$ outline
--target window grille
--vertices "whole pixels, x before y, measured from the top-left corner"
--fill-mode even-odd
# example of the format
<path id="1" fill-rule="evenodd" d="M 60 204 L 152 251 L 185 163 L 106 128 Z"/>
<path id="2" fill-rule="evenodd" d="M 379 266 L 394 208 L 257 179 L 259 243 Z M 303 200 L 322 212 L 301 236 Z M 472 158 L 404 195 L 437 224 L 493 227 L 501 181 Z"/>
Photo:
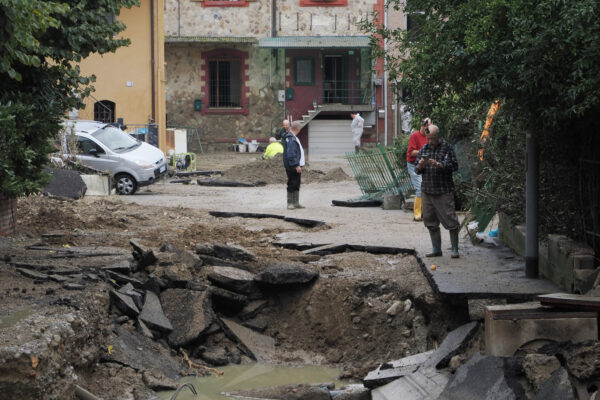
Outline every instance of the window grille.
<path id="1" fill-rule="evenodd" d="M 241 61 L 237 60 L 214 60 L 209 62 L 209 107 L 216 108 L 224 108 L 241 107 Z"/>
<path id="2" fill-rule="evenodd" d="M 106 123 L 111 123 L 115 122 L 115 103 L 111 101 L 105 100 L 97 101 L 94 105 L 94 120 Z"/>

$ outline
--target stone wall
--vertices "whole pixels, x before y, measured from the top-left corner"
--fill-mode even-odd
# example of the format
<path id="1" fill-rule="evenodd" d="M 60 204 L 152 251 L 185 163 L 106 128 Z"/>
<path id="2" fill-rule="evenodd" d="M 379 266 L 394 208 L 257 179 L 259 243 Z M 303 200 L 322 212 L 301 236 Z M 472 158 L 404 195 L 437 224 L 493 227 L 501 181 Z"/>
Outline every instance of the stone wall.
<path id="1" fill-rule="evenodd" d="M 170 45 L 166 47 L 167 109 L 167 122 L 169 127 L 174 125 L 198 127 L 200 131 L 202 142 L 207 144 L 206 150 L 216 146 L 225 147 L 240 137 L 269 139 L 272 127 L 279 127 L 283 116 L 283 105 L 277 101 L 277 90 L 283 88 L 283 60 L 281 60 L 279 69 L 275 68 L 270 49 L 260 49 L 255 46 L 229 43 L 221 45 L 211 44 L 184 44 Z M 249 55 L 247 61 L 248 115 L 234 114 L 206 115 L 194 110 L 194 99 L 204 100 L 206 94 L 202 92 L 202 84 L 205 79 L 202 67 L 205 63 L 200 53 L 218 48 L 226 48 L 247 51 Z"/>
<path id="2" fill-rule="evenodd" d="M 563 235 L 548 235 L 547 244 L 539 244 L 539 274 L 553 282 L 563 290 L 574 293 L 583 294 L 591 289 L 595 280 L 600 272 L 600 268 L 595 267 L 593 249 L 584 243 L 577 242 Z M 508 216 L 502 213 L 499 216 L 499 228 L 502 240 L 518 254 L 524 257 L 526 249 L 525 245 L 526 237 L 525 225 L 513 225 Z"/>
<path id="3" fill-rule="evenodd" d="M 170 36 L 250 37 L 271 37 L 271 0 L 261 0 L 248 2 L 246 7 L 203 7 L 201 1 L 187 1 L 166 0 L 165 5 L 165 35 Z M 346 6 L 327 6 L 325 2 L 315 3 L 323 6 L 300 6 L 301 0 L 277 0 L 276 5 L 276 31 L 278 36 L 319 36 L 338 35 L 343 36 L 362 35 L 356 23 L 362 19 L 370 19 L 377 0 L 348 1 Z"/>
<path id="4" fill-rule="evenodd" d="M 349 0 L 347 6 L 328 7 L 328 6 L 309 7 L 300 6 L 300 0 L 289 1 L 277 1 L 277 35 L 282 36 L 346 36 L 363 35 L 356 24 L 362 19 L 371 19 L 374 5 L 378 2 L 373 0 L 365 1 L 355 1 Z"/>
<path id="5" fill-rule="evenodd" d="M 247 7 L 203 7 L 201 1 L 181 0 L 165 0 L 165 36 L 199 36 L 222 37 L 263 37 L 270 36 L 271 22 L 271 0 L 263 0 L 250 2 Z"/>

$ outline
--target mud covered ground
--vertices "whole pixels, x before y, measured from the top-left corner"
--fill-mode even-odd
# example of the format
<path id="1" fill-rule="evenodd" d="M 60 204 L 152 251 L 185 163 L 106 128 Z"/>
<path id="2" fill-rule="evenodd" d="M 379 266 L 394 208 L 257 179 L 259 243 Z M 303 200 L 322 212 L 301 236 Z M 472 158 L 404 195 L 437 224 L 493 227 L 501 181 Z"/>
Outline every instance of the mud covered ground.
<path id="1" fill-rule="evenodd" d="M 146 373 L 105 359 L 114 338 L 115 325 L 133 328 L 109 303 L 108 293 L 113 284 L 98 272 L 103 266 L 131 256 L 130 239 L 154 249 L 167 245 L 180 250 L 194 250 L 199 243 L 220 243 L 242 247 L 257 255 L 257 261 L 247 268 L 256 273 L 271 262 L 300 262 L 320 275 L 312 285 L 267 293 L 267 307 L 259 313 L 265 334 L 277 339 L 276 362 L 295 365 L 309 363 L 339 366 L 347 377 L 358 379 L 382 362 L 434 348 L 449 330 L 464 322 L 464 312 L 436 298 L 412 255 L 380 255 L 358 252 L 351 252 L 320 257 L 306 257 L 299 251 L 276 246 L 276 236 L 288 232 L 326 230 L 330 227 L 306 228 L 278 219 L 213 218 L 207 211 L 182 207 L 162 207 L 130 203 L 113 196 L 64 201 L 37 196 L 18 199 L 18 233 L 0 240 L 0 337 L 2 348 L 0 355 L 0 387 L 13 387 L 15 396 L 30 393 L 35 398 L 70 398 L 74 381 L 107 399 L 152 398 Z M 231 165 L 231 154 L 201 157 L 199 169 L 224 170 L 226 175 L 249 181 L 264 180 L 274 183 L 283 176 L 280 168 L 264 173 L 256 172 L 276 161 L 237 159 L 239 166 Z M 349 176 L 341 166 L 332 164 L 314 174 L 314 179 L 348 180 Z M 59 275 L 74 277 L 68 281 L 36 279 L 35 275 L 24 275 L 19 268 L 38 271 L 50 266 Z M 226 340 L 221 333 L 217 332 L 206 343 L 215 343 Z M 396 313 L 387 312 L 395 302 L 401 305 Z M 171 356 L 181 359 L 177 351 L 166 349 Z M 203 365 L 211 365 L 203 360 L 193 360 Z M 240 357 L 239 362 L 250 362 L 248 358 Z M 199 371 L 181 370 L 183 374 Z"/>

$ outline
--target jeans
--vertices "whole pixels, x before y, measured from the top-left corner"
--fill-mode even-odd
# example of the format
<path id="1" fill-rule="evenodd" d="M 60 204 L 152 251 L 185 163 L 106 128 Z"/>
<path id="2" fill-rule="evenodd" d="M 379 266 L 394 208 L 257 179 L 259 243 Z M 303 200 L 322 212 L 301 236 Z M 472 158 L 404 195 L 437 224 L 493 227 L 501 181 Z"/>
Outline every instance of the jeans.
<path id="1" fill-rule="evenodd" d="M 421 188 L 422 176 L 416 173 L 416 165 L 415 165 L 411 163 L 407 162 L 407 167 L 412 184 L 415 189 L 416 193 L 415 194 L 416 197 L 421 197 Z"/>

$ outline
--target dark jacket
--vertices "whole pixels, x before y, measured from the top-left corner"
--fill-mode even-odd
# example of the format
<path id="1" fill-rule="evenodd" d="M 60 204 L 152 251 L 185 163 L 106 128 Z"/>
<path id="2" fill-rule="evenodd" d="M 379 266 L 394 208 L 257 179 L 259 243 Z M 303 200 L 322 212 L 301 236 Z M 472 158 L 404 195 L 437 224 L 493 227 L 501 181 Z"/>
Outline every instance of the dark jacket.
<path id="1" fill-rule="evenodd" d="M 283 136 L 283 145 L 284 149 L 283 158 L 284 167 L 287 169 L 294 168 L 298 166 L 300 162 L 301 156 L 300 146 L 296 138 L 291 131 L 287 131 Z"/>
<path id="2" fill-rule="evenodd" d="M 283 127 L 276 133 L 275 138 L 278 140 L 282 140 L 283 137 L 287 131 L 285 127 Z"/>

